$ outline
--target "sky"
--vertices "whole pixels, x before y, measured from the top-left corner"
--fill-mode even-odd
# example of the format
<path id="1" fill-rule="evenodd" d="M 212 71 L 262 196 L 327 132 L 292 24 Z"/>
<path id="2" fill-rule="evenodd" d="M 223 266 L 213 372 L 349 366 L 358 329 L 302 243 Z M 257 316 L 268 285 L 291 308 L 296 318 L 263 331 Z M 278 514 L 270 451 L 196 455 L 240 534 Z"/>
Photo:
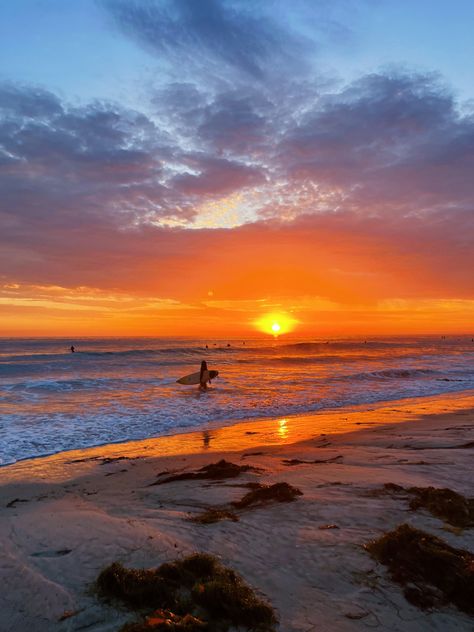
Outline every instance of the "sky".
<path id="1" fill-rule="evenodd" d="M 274 320 L 282 324 L 281 331 L 311 337 L 412 334 L 471 334 L 474 320 L 474 82 L 472 78 L 474 3 L 469 0 L 139 0 L 5 0 L 0 3 L 0 336 L 104 335 L 159 336 L 249 336 L 262 329 L 270 334 Z"/>

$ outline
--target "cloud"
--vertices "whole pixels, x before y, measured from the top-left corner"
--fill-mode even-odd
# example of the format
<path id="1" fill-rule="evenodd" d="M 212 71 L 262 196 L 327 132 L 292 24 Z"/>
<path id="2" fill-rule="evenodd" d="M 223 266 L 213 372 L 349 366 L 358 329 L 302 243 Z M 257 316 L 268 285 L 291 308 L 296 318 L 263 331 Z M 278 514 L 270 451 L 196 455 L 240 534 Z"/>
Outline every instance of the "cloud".
<path id="1" fill-rule="evenodd" d="M 58 98 L 50 92 L 40 88 L 35 88 L 31 87 L 26 91 L 21 87 L 13 83 L 3 83 L 0 98 L 0 106 L 3 112 L 31 119 L 35 119 L 39 117 L 59 115 L 63 112 L 61 104 Z"/>
<path id="2" fill-rule="evenodd" d="M 474 120 L 471 114 L 462 114 L 457 108 L 452 96 L 435 76 L 395 72 L 364 77 L 338 93 L 324 95 L 312 109 L 307 110 L 304 117 L 285 131 L 278 148 L 278 165 L 292 185 L 293 191 L 304 186 L 326 192 L 332 190 L 339 193 L 344 208 L 374 214 L 387 212 L 404 213 L 419 213 L 450 208 L 471 209 L 474 202 L 474 188 L 469 175 L 473 167 Z M 315 207 L 318 207 L 318 194 L 313 192 Z"/>
<path id="3" fill-rule="evenodd" d="M 271 5 L 257 2 L 250 4 L 225 0 L 206 0 L 202 1 L 188 0 L 159 1 L 147 0 L 103 0 L 102 4 L 108 9 L 121 29 L 160 57 L 164 57 L 188 66 L 206 70 L 208 74 L 222 75 L 226 69 L 256 79 L 262 79 L 270 67 L 283 66 L 294 63 L 296 54 L 304 51 L 308 44 L 301 36 L 297 38 L 279 24 L 271 14 Z"/>
<path id="4" fill-rule="evenodd" d="M 218 94 L 214 100 L 203 110 L 199 127 L 197 131 L 199 137 L 212 146 L 215 151 L 257 157 L 268 145 L 269 138 L 274 130 L 272 122 L 272 115 L 278 115 L 278 110 L 275 104 L 267 97 L 258 91 L 249 89 L 245 91 L 241 90 L 236 91 L 232 90 Z"/>
<path id="5" fill-rule="evenodd" d="M 212 194 L 224 195 L 235 190 L 256 185 L 263 182 L 264 177 L 261 169 L 241 164 L 225 159 L 218 159 L 196 154 L 187 156 L 188 164 L 193 165 L 200 171 L 197 175 L 186 173 L 175 176 L 170 184 L 178 191 L 186 195 L 195 195 Z"/>
<path id="6" fill-rule="evenodd" d="M 308 295 L 315 295 L 345 304 L 368 303 L 391 298 L 468 298 L 472 296 L 472 280 L 473 254 L 468 242 L 474 227 L 471 215 L 459 212 L 438 214 L 429 223 L 422 218 L 369 218 L 349 213 L 310 215 L 286 224 L 269 221 L 228 229 L 190 231 L 148 227 L 127 231 L 114 227 L 77 228 L 69 235 L 58 230 L 48 237 L 40 233 L 30 239 L 29 247 L 36 258 L 36 263 L 23 259 L 10 257 L 7 249 L 2 249 L 0 264 L 6 282 L 76 287 L 81 285 L 182 301 L 208 301 L 208 290 L 212 288 L 214 300 L 288 299 Z"/>
<path id="7" fill-rule="evenodd" d="M 361 78 L 339 90 L 296 77 L 278 94 L 267 82 L 208 87 L 198 80 L 175 82 L 155 88 L 145 113 L 99 101 L 76 107 L 39 88 L 6 84 L 0 85 L 0 268 L 4 284 L 57 285 L 67 289 L 86 286 L 112 292 L 203 305 L 211 288 L 215 307 L 234 301 L 263 301 L 301 306 L 301 296 L 346 305 L 376 306 L 381 301 L 452 300 L 472 298 L 474 208 L 474 118 L 470 111 L 461 107 L 436 75 L 387 70 Z M 235 226 L 231 228 L 188 230 L 194 226 Z"/>
<path id="8" fill-rule="evenodd" d="M 167 130 L 142 113 L 124 109 L 115 104 L 98 102 L 76 107 L 61 102 L 51 93 L 26 86 L 3 84 L 0 88 L 0 184 L 2 189 L 0 212 L 4 228 L 8 231 L 13 225 L 27 233 L 42 231 L 51 235 L 55 228 L 66 230 L 87 223 L 91 229 L 95 226 L 118 226 L 122 229 L 146 222 L 177 221 L 185 223 L 192 220 L 195 214 L 196 196 L 202 200 L 257 184 L 264 179 L 263 168 L 200 151 L 191 151 L 172 138 Z M 47 231 L 40 230 L 40 225 L 47 226 Z"/>
<path id="9" fill-rule="evenodd" d="M 143 115 L 123 110 L 115 106 L 98 103 L 78 108 L 67 107 L 50 93 L 27 87 L 0 85 L 0 146 L 8 161 L 0 173 L 0 182 L 3 194 L 0 203 L 0 212 L 5 216 L 24 217 L 26 221 L 47 221 L 51 228 L 57 224 L 72 225 L 86 218 L 93 223 L 113 221 L 113 209 L 132 212 L 126 200 L 136 181 L 143 183 L 154 182 L 158 190 L 162 156 L 169 156 L 172 150 L 165 143 L 149 120 Z M 32 105 L 37 99 L 39 104 L 35 111 Z M 154 142 L 148 142 L 152 135 Z"/>

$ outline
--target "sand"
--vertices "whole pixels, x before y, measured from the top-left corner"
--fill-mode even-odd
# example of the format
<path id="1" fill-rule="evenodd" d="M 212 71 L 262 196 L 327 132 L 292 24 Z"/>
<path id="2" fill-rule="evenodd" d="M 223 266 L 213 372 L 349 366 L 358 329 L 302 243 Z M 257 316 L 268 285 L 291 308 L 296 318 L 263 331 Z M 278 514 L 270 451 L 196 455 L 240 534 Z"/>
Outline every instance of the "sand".
<path id="1" fill-rule="evenodd" d="M 387 482 L 403 485 L 447 487 L 471 497 L 474 442 L 474 393 L 396 402 L 389 405 L 339 410 L 311 416 L 259 421 L 178 436 L 106 446 L 22 462 L 0 469 L 0 524 L 1 556 L 0 631 L 116 631 L 134 615 L 98 601 L 91 587 L 101 568 L 116 560 L 130 567 L 151 567 L 198 550 L 218 555 L 223 563 L 236 569 L 278 612 L 281 632 L 305 631 L 344 632 L 372 629 L 406 632 L 474 630 L 474 620 L 453 607 L 424 612 L 407 602 L 400 587 L 392 582 L 386 570 L 369 556 L 362 545 L 405 522 L 440 537 L 453 546 L 474 551 L 474 529 L 455 530 L 424 510 L 409 511 L 406 499 L 369 495 Z M 239 520 L 202 525 L 186 520 L 210 506 L 227 504 L 249 491 L 238 485 L 250 482 L 271 483 L 286 481 L 304 492 L 296 501 L 239 512 Z M 181 472 L 193 470 L 223 458 L 234 463 L 253 465 L 262 471 L 243 473 L 236 479 L 219 482 L 201 480 L 179 481 L 152 486 L 162 471 Z M 285 465 L 284 460 L 330 461 Z"/>

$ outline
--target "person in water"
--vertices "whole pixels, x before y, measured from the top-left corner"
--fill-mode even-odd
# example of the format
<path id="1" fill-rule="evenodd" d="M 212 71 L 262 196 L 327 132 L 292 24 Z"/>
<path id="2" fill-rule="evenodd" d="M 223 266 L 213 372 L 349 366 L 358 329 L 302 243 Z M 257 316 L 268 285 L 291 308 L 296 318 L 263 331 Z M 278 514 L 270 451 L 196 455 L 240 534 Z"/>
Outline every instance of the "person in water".
<path id="1" fill-rule="evenodd" d="M 70 349 L 71 351 L 71 353 L 74 353 L 75 352 L 75 348 L 74 345 L 71 345 Z"/>
<path id="2" fill-rule="evenodd" d="M 201 363 L 200 373 L 200 377 L 199 390 L 202 391 L 206 391 L 208 387 L 206 382 L 210 381 L 209 378 L 209 374 L 207 366 L 207 362 L 203 360 Z M 207 373 L 207 375 L 204 374 Z"/>

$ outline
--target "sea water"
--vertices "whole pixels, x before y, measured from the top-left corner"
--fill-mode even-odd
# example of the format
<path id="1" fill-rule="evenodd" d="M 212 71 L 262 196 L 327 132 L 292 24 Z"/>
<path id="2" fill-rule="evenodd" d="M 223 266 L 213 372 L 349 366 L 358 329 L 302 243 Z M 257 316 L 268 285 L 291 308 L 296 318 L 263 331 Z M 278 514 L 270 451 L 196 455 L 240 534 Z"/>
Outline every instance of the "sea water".
<path id="1" fill-rule="evenodd" d="M 0 339 L 0 464 L 8 464 L 20 459 L 106 443 L 151 437 L 205 427 L 213 422 L 229 424 L 236 420 L 289 415 L 331 408 L 467 390 L 474 387 L 474 342 L 467 336 L 442 337 L 321 340 L 280 339 L 223 340 L 139 338 L 35 339 Z M 201 360 L 206 360 L 210 369 L 219 369 L 219 376 L 206 393 L 175 383 L 179 377 L 199 370 Z M 73 342 L 75 354 L 68 349 Z"/>

